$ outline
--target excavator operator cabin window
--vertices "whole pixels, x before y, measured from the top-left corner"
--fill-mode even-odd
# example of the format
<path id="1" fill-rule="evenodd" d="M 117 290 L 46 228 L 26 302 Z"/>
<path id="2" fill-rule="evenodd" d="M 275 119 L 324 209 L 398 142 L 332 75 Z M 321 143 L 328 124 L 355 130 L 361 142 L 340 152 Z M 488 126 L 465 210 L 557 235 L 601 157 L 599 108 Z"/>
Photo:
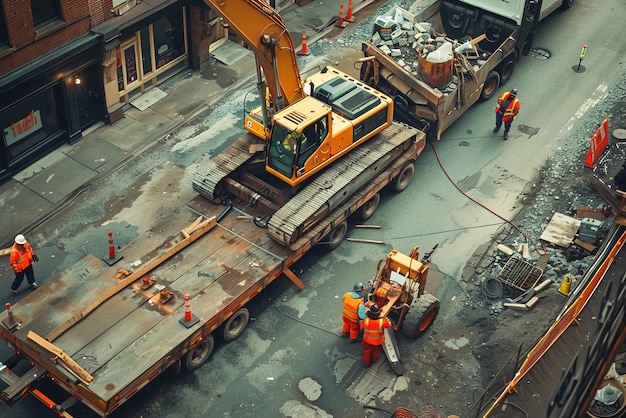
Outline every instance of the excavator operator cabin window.
<path id="1" fill-rule="evenodd" d="M 327 117 L 325 117 L 304 129 L 304 133 L 307 139 L 306 143 L 301 143 L 298 153 L 297 162 L 297 169 L 302 169 L 306 161 L 319 147 L 321 143 L 325 140 L 328 134 L 328 124 Z"/>

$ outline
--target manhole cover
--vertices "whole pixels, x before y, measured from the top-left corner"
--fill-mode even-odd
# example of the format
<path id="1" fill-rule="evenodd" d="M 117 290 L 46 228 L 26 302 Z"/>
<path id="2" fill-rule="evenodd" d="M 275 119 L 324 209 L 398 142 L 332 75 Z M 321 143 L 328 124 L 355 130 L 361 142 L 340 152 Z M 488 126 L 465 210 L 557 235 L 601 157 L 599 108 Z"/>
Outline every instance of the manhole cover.
<path id="1" fill-rule="evenodd" d="M 615 129 L 612 134 L 613 134 L 614 137 L 619 140 L 626 140 L 626 129 L 617 128 L 619 129 Z"/>
<path id="2" fill-rule="evenodd" d="M 539 48 L 535 48 L 531 50 L 529 54 L 531 57 L 544 60 L 550 58 L 550 54 L 547 50 Z"/>

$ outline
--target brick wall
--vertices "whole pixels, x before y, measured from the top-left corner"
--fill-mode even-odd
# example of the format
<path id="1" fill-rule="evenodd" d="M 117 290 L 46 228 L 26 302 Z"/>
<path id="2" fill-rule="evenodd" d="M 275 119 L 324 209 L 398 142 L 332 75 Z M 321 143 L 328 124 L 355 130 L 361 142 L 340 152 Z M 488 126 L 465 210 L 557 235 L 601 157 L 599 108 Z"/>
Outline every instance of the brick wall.
<path id="1" fill-rule="evenodd" d="M 63 22 L 57 22 L 38 30 L 40 34 L 36 34 L 31 11 L 30 0 L 3 0 L 3 4 L 9 40 L 13 49 L 0 59 L 0 77 L 13 70 L 81 36 L 89 33 L 91 18 L 91 27 L 103 22 L 114 16 L 110 11 L 112 7 L 112 0 L 60 0 Z"/>

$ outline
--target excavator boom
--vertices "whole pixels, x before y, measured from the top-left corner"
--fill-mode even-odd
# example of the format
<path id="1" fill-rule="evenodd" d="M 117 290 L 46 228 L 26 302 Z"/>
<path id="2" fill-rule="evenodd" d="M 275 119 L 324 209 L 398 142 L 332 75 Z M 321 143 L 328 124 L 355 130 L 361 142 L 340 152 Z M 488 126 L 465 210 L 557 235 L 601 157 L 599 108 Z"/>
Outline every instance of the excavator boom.
<path id="1" fill-rule="evenodd" d="M 238 36 L 245 41 L 250 49 L 254 52 L 258 66 L 262 69 L 264 78 L 270 95 L 270 101 L 277 111 L 295 102 L 304 97 L 294 44 L 281 16 L 268 4 L 260 0 L 203 0 L 207 5 L 226 21 Z"/>

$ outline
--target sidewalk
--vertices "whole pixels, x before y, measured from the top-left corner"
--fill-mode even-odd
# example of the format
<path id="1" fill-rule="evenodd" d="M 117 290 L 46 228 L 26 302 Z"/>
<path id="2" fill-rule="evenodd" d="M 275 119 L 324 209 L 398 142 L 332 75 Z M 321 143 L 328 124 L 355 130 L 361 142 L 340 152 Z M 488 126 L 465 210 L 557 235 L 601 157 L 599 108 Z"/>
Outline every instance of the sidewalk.
<path id="1" fill-rule="evenodd" d="M 248 50 L 245 55 L 229 65 L 217 62 L 201 72 L 186 70 L 154 89 L 160 98 L 141 110 L 131 105 L 126 105 L 124 118 L 112 125 L 98 124 L 83 132 L 83 138 L 73 145 L 63 145 L 16 175 L 0 187 L 0 210 L 4 215 L 0 220 L 0 249 L 11 245 L 16 234 L 29 232 L 69 204 L 78 196 L 101 181 L 106 181 L 107 175 L 128 163 L 185 123 L 192 120 L 208 110 L 210 106 L 234 88 L 256 76 L 255 60 L 252 52 Z M 299 52 L 301 46 L 301 30 L 307 30 L 307 46 L 324 36 L 338 19 L 341 0 L 311 1 L 302 7 L 294 5 L 281 14 Z M 353 14 L 372 2 L 372 0 L 353 1 Z M 228 78 L 231 82 L 227 87 L 219 76 L 225 69 L 237 77 Z"/>

